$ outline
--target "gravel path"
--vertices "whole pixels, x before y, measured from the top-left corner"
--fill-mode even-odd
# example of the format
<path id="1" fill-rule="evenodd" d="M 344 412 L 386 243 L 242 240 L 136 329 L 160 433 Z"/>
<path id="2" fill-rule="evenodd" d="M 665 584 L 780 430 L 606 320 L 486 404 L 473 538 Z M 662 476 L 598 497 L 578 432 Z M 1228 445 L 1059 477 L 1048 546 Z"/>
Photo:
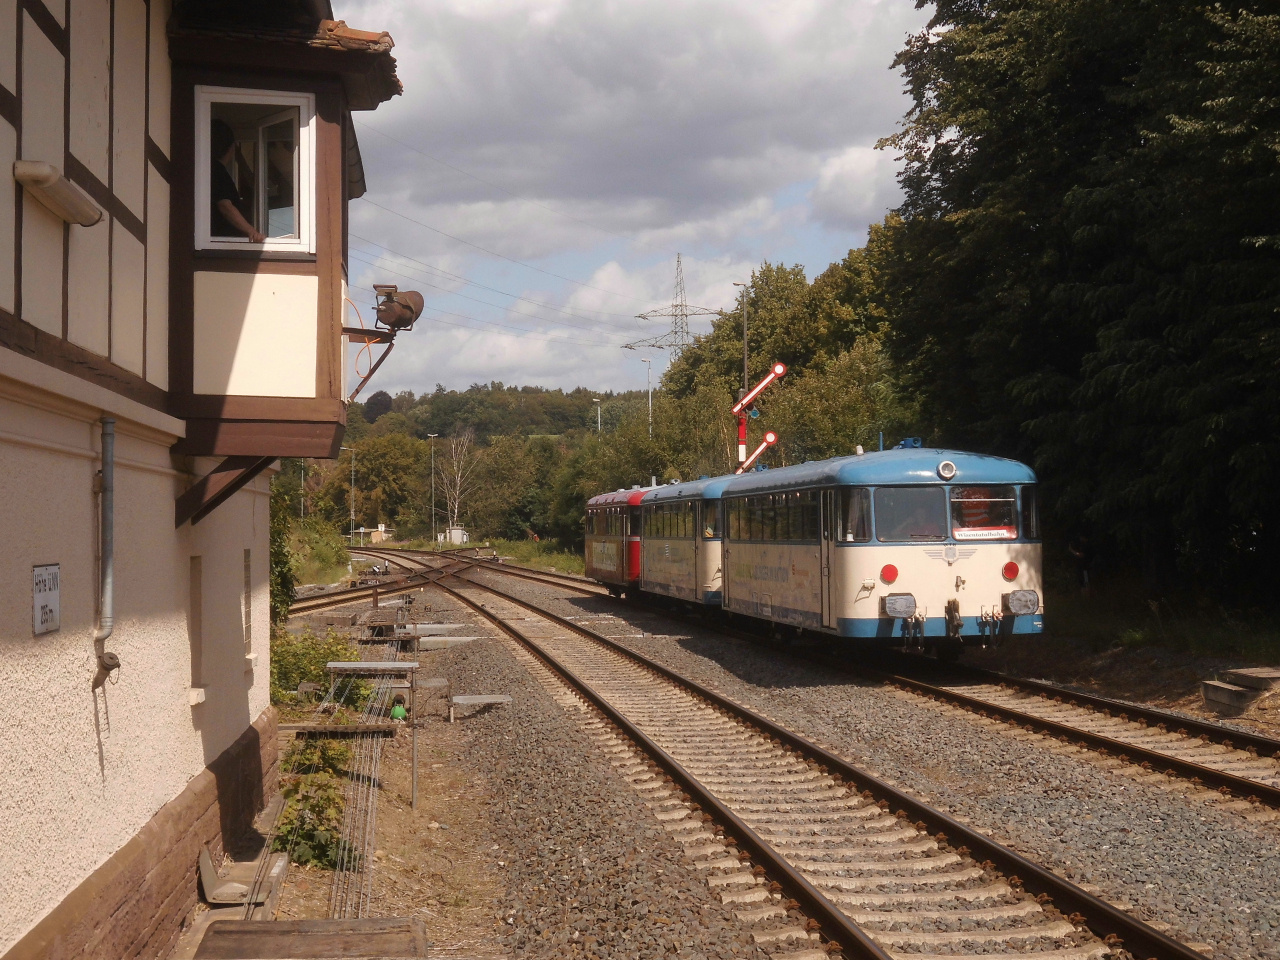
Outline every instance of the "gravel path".
<path id="1" fill-rule="evenodd" d="M 553 589 L 503 578 L 495 584 L 568 616 L 587 617 L 589 625 L 696 679 L 745 702 L 807 736 L 827 742 L 846 757 L 987 832 L 1013 848 L 1118 904 L 1132 903 L 1135 914 L 1186 942 L 1211 945 L 1217 958 L 1280 960 L 1280 830 L 1184 796 L 1182 786 L 1173 791 L 1138 781 L 1131 773 L 1107 769 L 1083 752 L 1073 756 L 1039 738 L 1022 740 L 988 728 L 971 715 L 876 686 L 832 681 L 830 672 L 602 599 L 560 596 Z M 589 624 L 591 614 L 618 614 L 626 619 Z M 653 630 L 671 632 L 677 636 L 652 635 Z"/>
<path id="2" fill-rule="evenodd" d="M 494 857 L 506 871 L 507 895 L 495 914 L 502 942 L 515 957 L 748 958 L 767 956 L 693 870 L 678 843 L 665 832 L 636 793 L 600 757 L 578 720 L 569 716 L 498 640 L 481 640 L 423 659 L 433 672 L 451 677 L 454 695 L 505 693 L 514 697 L 511 705 L 459 719 L 478 728 L 472 760 L 498 791 L 492 802 Z M 434 590 L 437 612 L 454 606 Z"/>

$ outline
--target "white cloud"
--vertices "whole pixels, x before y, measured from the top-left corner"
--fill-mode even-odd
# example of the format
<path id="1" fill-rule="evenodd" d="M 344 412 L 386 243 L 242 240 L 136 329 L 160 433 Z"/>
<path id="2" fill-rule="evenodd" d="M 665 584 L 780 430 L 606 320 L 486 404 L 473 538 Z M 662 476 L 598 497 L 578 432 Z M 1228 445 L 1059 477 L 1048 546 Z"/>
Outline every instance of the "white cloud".
<path id="1" fill-rule="evenodd" d="M 867 146 L 852 146 L 828 159 L 821 167 L 816 184 L 810 195 L 813 217 L 823 223 L 835 227 L 864 228 L 868 222 L 878 221 L 900 201 L 901 193 L 896 181 L 897 165 L 892 154 Z"/>
<path id="2" fill-rule="evenodd" d="M 805 263 L 812 275 L 840 256 L 896 201 L 893 159 L 866 146 L 894 129 L 907 107 L 892 58 L 927 16 L 907 0 L 646 0 L 338 0 L 336 13 L 357 28 L 390 30 L 406 95 L 356 118 L 372 200 L 402 216 L 362 202 L 351 204 L 351 231 L 410 257 L 497 288 L 597 318 L 596 336 L 617 343 L 629 316 L 671 300 L 673 255 L 683 250 L 689 302 L 718 307 L 733 303 L 732 279 L 744 279 L 762 258 Z M 472 318 L 447 318 L 484 331 L 407 339 L 388 363 L 387 380 L 419 390 L 438 380 L 454 387 L 476 379 L 526 383 L 581 375 L 584 384 L 627 379 L 637 362 L 614 347 L 558 353 L 531 338 L 566 334 L 577 320 L 443 277 L 421 264 L 384 254 L 377 267 L 351 262 L 353 289 L 381 276 L 408 289 L 419 281 L 430 305 Z M 524 337 L 477 321 L 515 325 L 530 332 Z M 448 289 L 498 306 L 445 297 Z"/>

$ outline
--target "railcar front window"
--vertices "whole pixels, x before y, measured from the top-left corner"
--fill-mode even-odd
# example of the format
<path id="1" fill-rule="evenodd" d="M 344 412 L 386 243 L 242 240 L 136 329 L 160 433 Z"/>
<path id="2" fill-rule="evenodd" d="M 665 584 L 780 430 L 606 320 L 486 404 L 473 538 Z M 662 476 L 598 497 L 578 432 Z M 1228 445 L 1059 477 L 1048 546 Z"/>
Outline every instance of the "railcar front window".
<path id="1" fill-rule="evenodd" d="M 947 533 L 945 499 L 943 488 L 932 486 L 911 487 L 880 487 L 874 491 L 875 527 L 877 539 L 882 542 L 913 542 L 945 539 Z"/>
<path id="2" fill-rule="evenodd" d="M 846 488 L 841 491 L 842 502 L 840 539 L 846 542 L 869 542 L 871 538 L 871 503 L 870 490 L 866 488 Z"/>
<path id="3" fill-rule="evenodd" d="M 985 486 L 957 486 L 951 488 L 951 508 L 952 536 L 957 540 L 1017 539 L 1017 505 L 1015 488 L 1011 486 Z"/>

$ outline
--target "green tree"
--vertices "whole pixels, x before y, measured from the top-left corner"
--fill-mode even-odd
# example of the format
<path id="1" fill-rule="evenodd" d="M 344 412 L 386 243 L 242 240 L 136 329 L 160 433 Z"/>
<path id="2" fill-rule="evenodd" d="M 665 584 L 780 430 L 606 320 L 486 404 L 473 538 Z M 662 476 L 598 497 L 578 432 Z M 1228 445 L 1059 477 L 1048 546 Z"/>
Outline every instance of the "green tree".
<path id="1" fill-rule="evenodd" d="M 290 607 L 293 601 L 295 585 L 293 569 L 293 557 L 289 548 L 289 539 L 292 510 L 289 479 L 279 474 L 272 481 L 270 502 L 269 547 L 269 591 L 271 619 L 273 623 L 281 623 L 287 619 Z"/>

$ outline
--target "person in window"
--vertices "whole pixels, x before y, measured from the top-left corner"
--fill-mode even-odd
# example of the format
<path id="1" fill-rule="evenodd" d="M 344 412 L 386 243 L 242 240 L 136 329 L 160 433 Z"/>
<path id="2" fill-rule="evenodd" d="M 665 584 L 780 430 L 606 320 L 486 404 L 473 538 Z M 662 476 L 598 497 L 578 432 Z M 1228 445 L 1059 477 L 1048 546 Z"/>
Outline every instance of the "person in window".
<path id="1" fill-rule="evenodd" d="M 227 122 L 215 118 L 211 124 L 211 144 L 212 156 L 210 184 L 211 212 L 211 237 L 247 237 L 252 243 L 263 243 L 266 238 L 243 215 L 239 207 L 241 200 L 236 184 L 227 168 L 233 157 L 235 146 L 234 132 Z"/>

